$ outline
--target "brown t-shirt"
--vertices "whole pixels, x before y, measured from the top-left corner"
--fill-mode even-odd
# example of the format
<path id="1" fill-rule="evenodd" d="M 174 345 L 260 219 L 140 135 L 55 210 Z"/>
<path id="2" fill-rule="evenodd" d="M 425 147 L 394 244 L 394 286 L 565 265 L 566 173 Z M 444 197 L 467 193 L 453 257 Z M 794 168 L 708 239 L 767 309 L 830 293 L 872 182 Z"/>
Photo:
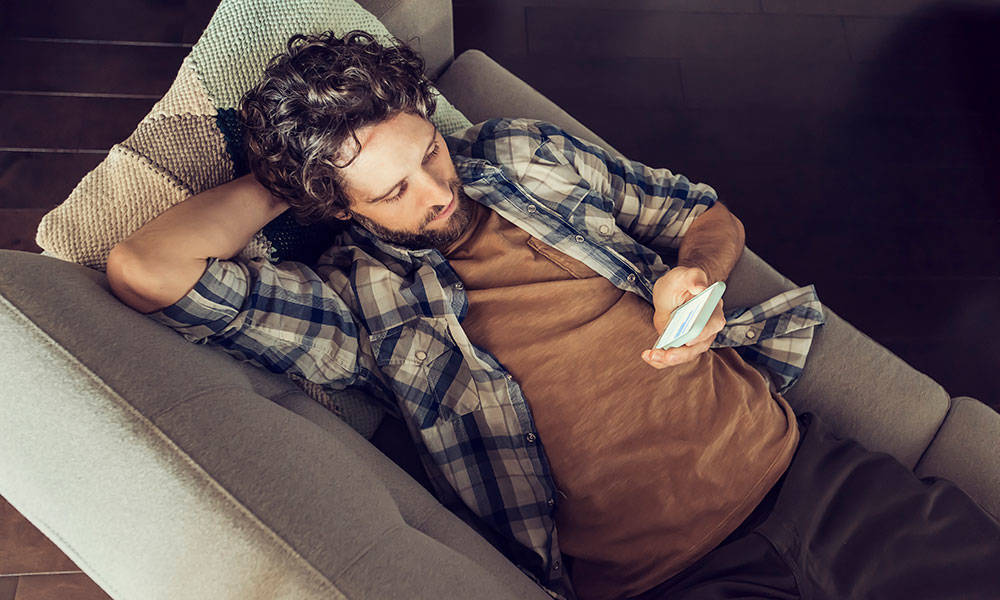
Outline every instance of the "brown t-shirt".
<path id="1" fill-rule="evenodd" d="M 789 465 L 799 437 L 794 412 L 780 394 L 772 394 L 764 377 L 730 348 L 710 349 L 694 361 L 660 370 L 645 363 L 640 356 L 658 337 L 652 321 L 653 307 L 643 297 L 622 290 L 583 264 L 537 239 L 475 200 L 475 216 L 464 234 L 443 252 L 465 285 L 470 307 L 462 325 L 472 343 L 491 352 L 517 380 L 528 403 L 560 493 L 555 518 L 562 552 L 574 558 L 571 576 L 580 600 L 616 599 L 639 594 L 681 571 L 723 541 L 751 512 Z"/>

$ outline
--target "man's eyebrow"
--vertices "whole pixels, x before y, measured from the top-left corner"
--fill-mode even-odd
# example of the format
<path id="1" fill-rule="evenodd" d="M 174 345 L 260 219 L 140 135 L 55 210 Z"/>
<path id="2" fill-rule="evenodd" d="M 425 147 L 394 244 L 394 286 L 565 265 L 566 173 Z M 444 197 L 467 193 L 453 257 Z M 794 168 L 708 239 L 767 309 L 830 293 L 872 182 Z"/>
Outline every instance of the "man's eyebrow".
<path id="1" fill-rule="evenodd" d="M 387 197 L 405 182 L 405 178 L 398 182 L 387 192 L 366 202 L 370 204 L 377 202 Z M 432 137 L 425 151 L 424 156 L 428 152 L 436 140 L 438 131 L 435 125 L 433 129 Z"/>

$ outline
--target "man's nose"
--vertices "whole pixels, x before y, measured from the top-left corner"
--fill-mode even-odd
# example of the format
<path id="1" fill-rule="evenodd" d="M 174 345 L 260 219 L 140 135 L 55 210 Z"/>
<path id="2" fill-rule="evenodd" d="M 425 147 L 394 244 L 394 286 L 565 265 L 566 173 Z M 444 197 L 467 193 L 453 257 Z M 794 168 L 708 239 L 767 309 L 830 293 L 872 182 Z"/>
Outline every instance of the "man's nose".
<path id="1" fill-rule="evenodd" d="M 429 208 L 433 207 L 446 208 L 452 200 L 453 196 L 453 192 L 449 180 L 439 180 L 433 177 L 428 177 L 426 184 L 424 197 L 427 199 L 426 203 Z"/>

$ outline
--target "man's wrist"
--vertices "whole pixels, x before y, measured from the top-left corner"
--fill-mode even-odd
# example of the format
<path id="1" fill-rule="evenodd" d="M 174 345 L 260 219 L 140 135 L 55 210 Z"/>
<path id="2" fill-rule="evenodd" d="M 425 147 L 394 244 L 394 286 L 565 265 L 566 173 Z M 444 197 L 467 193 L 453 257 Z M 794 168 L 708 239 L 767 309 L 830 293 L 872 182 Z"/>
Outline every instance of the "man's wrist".
<path id="1" fill-rule="evenodd" d="M 691 260 L 684 260 L 678 262 L 678 266 L 689 268 L 695 268 L 701 270 L 704 274 L 708 285 L 709 284 L 714 283 L 716 280 L 712 278 L 712 273 L 703 265 Z"/>

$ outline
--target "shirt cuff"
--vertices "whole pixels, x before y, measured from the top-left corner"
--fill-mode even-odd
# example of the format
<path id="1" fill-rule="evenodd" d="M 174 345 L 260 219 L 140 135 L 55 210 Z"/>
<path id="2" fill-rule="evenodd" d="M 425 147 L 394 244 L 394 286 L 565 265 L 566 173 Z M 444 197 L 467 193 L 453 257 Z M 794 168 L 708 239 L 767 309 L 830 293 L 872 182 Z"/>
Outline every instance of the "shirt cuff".
<path id="1" fill-rule="evenodd" d="M 217 335 L 232 325 L 240 314 L 247 295 L 249 277 L 246 266 L 238 262 L 210 257 L 207 261 L 206 268 L 200 279 L 186 295 L 173 304 L 160 310 L 146 314 L 151 318 L 174 329 L 188 340 L 194 342 L 206 342 L 210 336 Z"/>

